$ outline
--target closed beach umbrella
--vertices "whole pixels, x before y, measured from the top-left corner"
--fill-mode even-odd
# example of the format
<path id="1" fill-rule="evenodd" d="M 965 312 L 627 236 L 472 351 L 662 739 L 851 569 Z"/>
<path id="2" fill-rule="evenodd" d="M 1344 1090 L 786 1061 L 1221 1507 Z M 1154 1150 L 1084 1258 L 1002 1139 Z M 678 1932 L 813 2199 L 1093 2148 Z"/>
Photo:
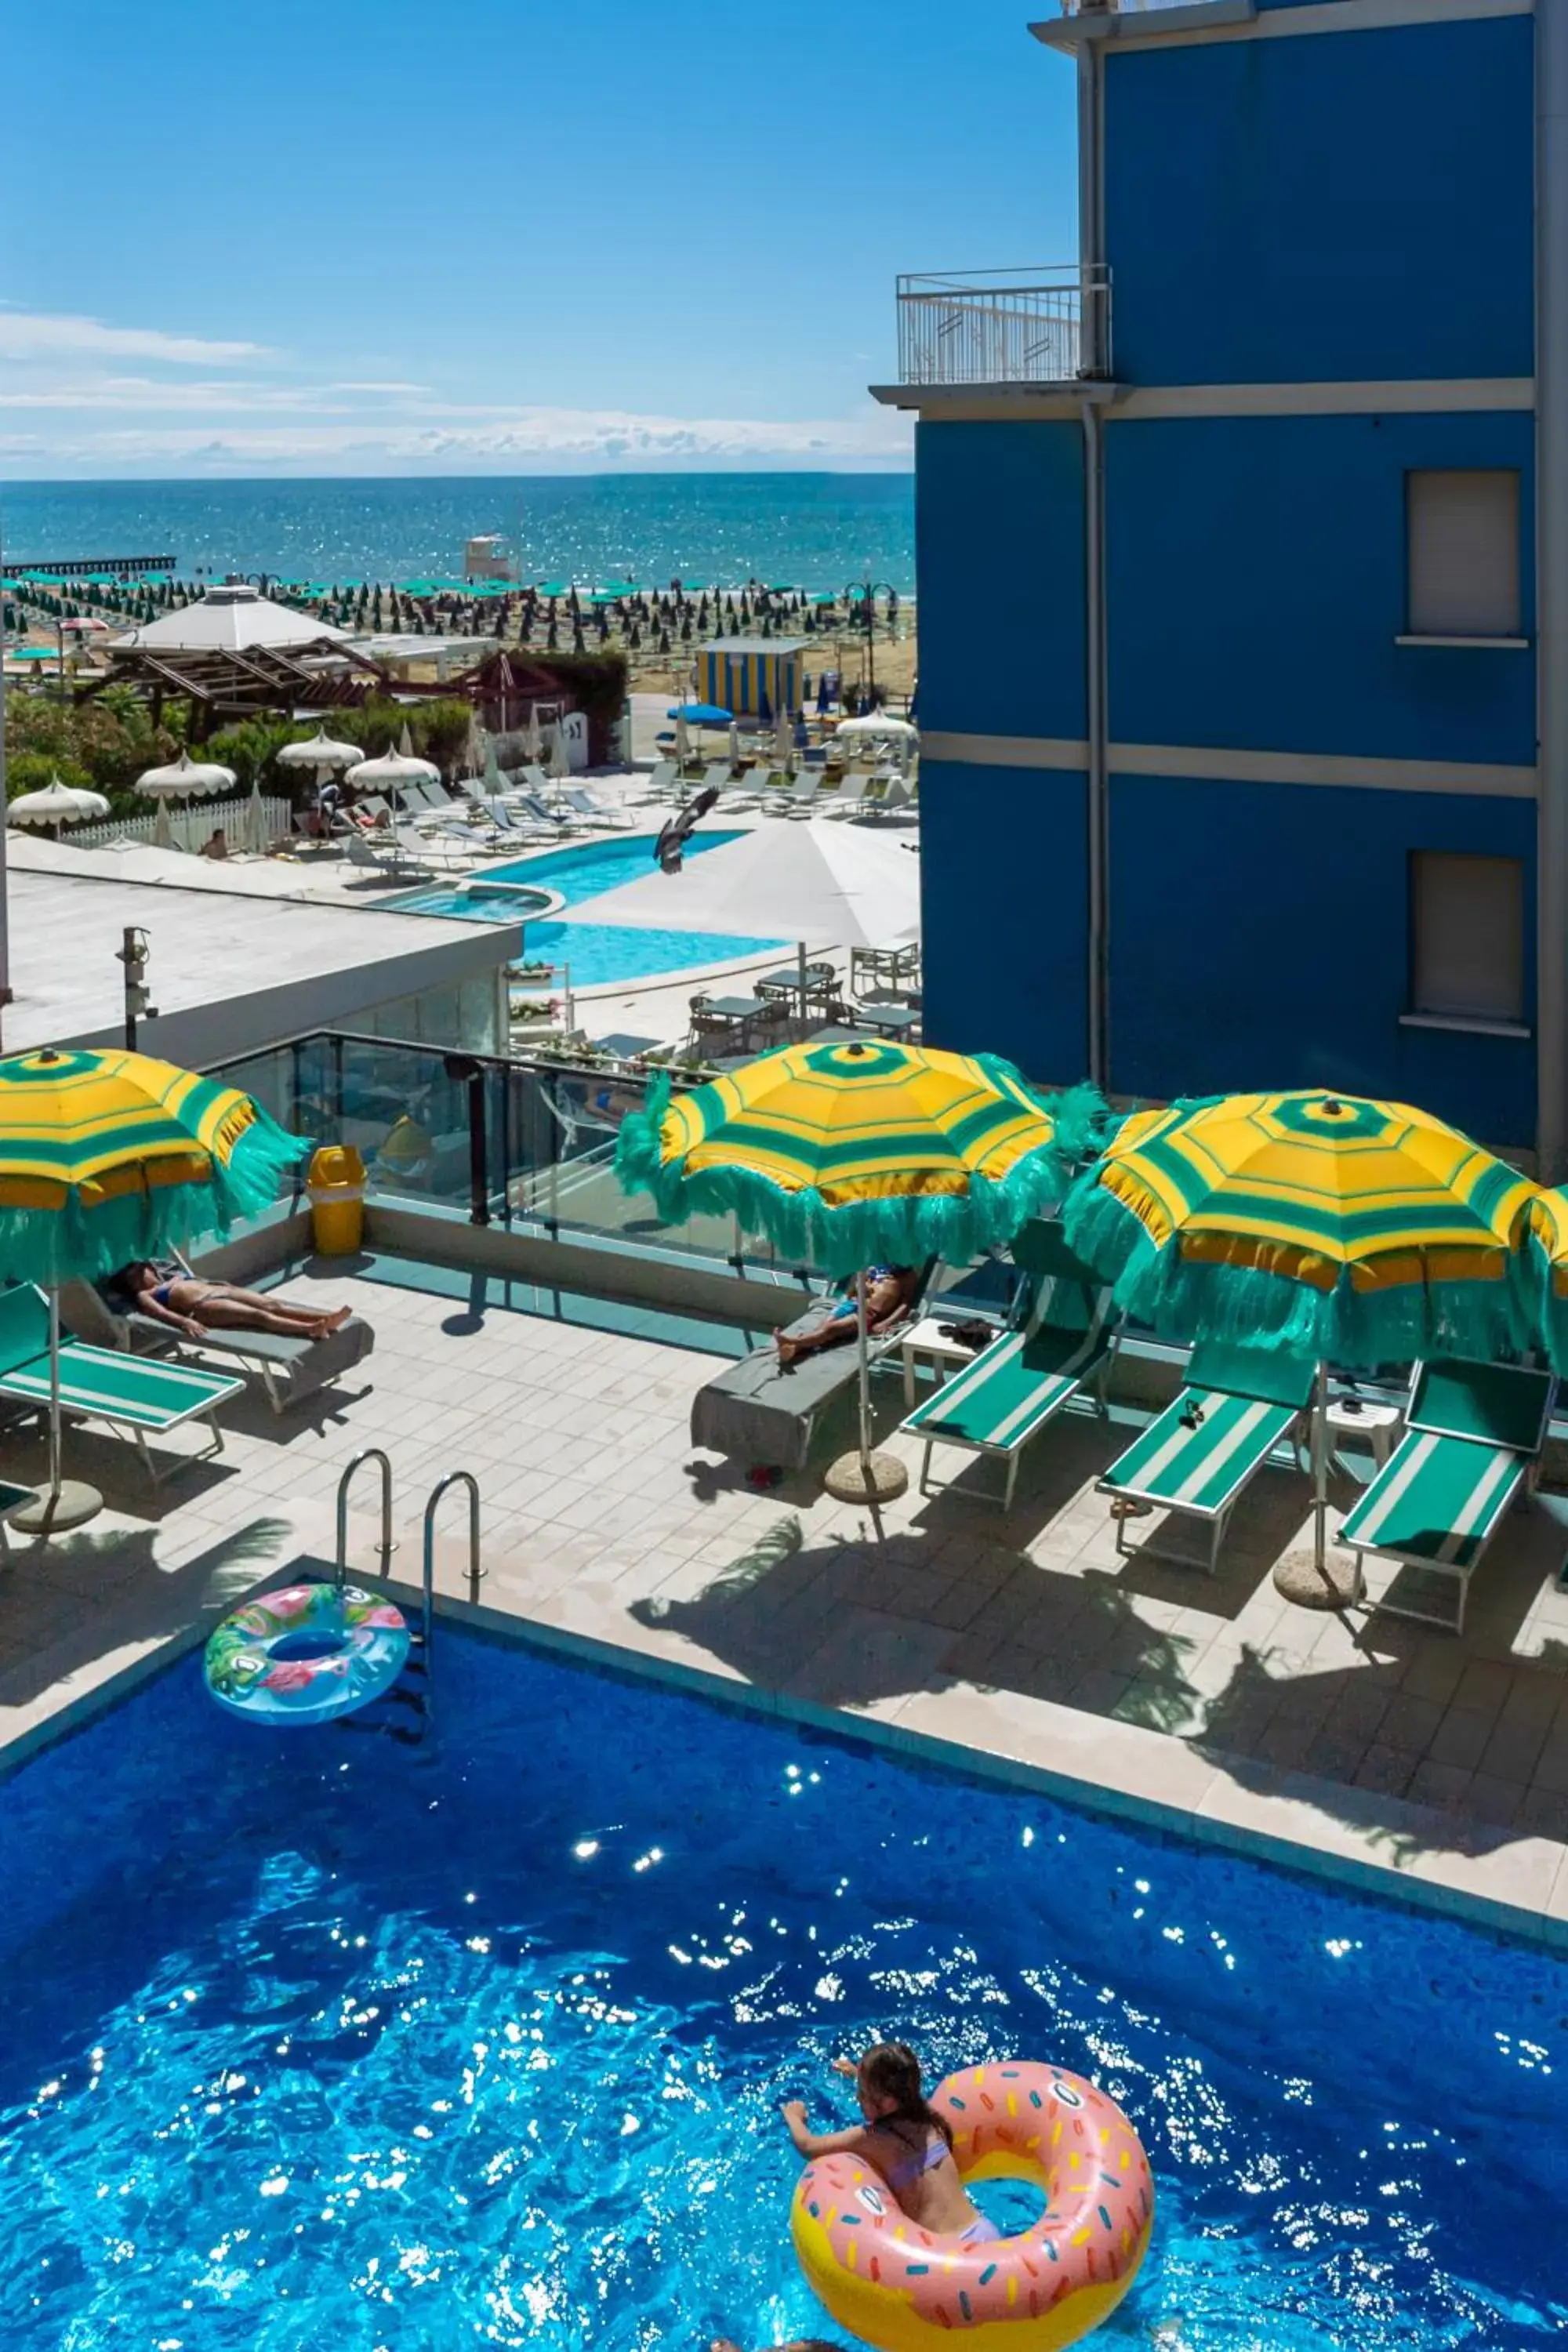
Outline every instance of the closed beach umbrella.
<path id="1" fill-rule="evenodd" d="M 546 763 L 546 772 L 552 780 L 563 781 L 571 774 L 571 766 L 567 752 L 563 725 L 558 722 L 552 731 Z"/>
<path id="2" fill-rule="evenodd" d="M 60 1472 L 58 1286 L 72 1278 L 92 1279 L 261 1213 L 275 1198 L 280 1178 L 310 1148 L 278 1127 L 248 1096 L 154 1058 L 129 1052 L 45 1051 L 0 1059 L 0 1275 L 47 1287 L 50 1311 L 49 1480 L 47 1492 L 16 1517 L 16 1525 L 42 1532 L 80 1523 L 100 1506 L 94 1489 L 63 1486 Z"/>
<path id="3" fill-rule="evenodd" d="M 731 765 L 738 765 L 741 756 L 741 739 L 739 724 L 735 721 L 731 720 L 729 730 L 729 748 Z"/>
<path id="4" fill-rule="evenodd" d="M 1449 1353 L 1487 1360 L 1517 1344 L 1528 1315 L 1527 1222 L 1535 1187 L 1455 1129 L 1408 1106 L 1310 1091 L 1221 1097 L 1132 1115 L 1068 1198 L 1063 1219 L 1068 1244 L 1112 1286 L 1118 1305 L 1164 1337 L 1264 1346 L 1319 1364 L 1314 1566 L 1323 1569 L 1326 1549 L 1326 1364 L 1364 1368 Z"/>
<path id="5" fill-rule="evenodd" d="M 172 850 L 174 845 L 169 803 L 167 796 L 160 796 L 156 802 L 154 814 L 153 845 L 159 849 Z"/>
<path id="6" fill-rule="evenodd" d="M 678 762 L 683 765 L 690 759 L 690 742 L 689 728 L 683 713 L 678 710 L 674 717 L 675 753 Z"/>
<path id="7" fill-rule="evenodd" d="M 525 730 L 525 751 L 528 762 L 537 764 L 542 754 L 542 740 L 537 704 L 530 703 Z"/>
<path id="8" fill-rule="evenodd" d="M 264 802 L 258 780 L 254 782 L 246 807 L 246 846 L 258 856 L 266 851 L 268 842 L 268 827 Z"/>
<path id="9" fill-rule="evenodd" d="M 1089 1150 L 1102 1101 L 1087 1087 L 1050 1100 L 1036 1095 L 1008 1063 L 869 1040 L 783 1047 L 702 1087 L 675 1097 L 667 1073 L 650 1088 L 646 1109 L 623 1120 L 615 1160 L 624 1188 L 651 1192 L 661 1222 L 676 1223 L 697 1213 L 731 1213 L 788 1256 L 842 1276 L 881 1261 L 915 1266 L 932 1255 L 963 1264 L 1058 1201 L 1072 1162 Z M 863 1286 L 859 1292 L 860 1414 L 858 1448 L 828 1473 L 832 1492 L 874 1501 L 901 1492 L 908 1480 L 901 1463 L 871 1453 Z"/>
<path id="10" fill-rule="evenodd" d="M 56 773 L 47 787 L 36 792 L 21 794 L 7 803 L 6 824 L 25 827 L 41 826 L 52 829 L 58 838 L 60 824 L 107 817 L 110 807 L 106 797 L 90 790 L 65 785 Z"/>
<path id="11" fill-rule="evenodd" d="M 788 711 L 782 700 L 774 727 L 774 755 L 782 766 L 786 766 L 792 758 L 795 747 L 794 730 Z"/>

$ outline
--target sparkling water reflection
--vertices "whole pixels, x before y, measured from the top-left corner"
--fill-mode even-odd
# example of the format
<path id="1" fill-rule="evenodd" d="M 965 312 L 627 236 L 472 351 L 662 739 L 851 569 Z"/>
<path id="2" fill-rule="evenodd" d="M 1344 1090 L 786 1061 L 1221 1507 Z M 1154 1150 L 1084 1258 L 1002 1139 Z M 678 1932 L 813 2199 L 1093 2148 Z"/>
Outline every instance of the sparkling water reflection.
<path id="1" fill-rule="evenodd" d="M 908 2037 L 936 2071 L 1005 2052 L 1052 2055 L 1104 2081 L 1150 2145 L 1162 2205 L 1143 2276 L 1100 2342 L 1192 2352 L 1521 2347 L 1568 2333 L 1556 2212 L 1568 2190 L 1568 1979 L 1551 1958 L 1145 1833 L 454 1634 L 443 1640 L 440 1738 L 428 1753 L 342 1727 L 271 1736 L 212 1709 L 189 1663 L 14 1778 L 0 1812 L 7 2030 L 0 2053 L 0 2291 L 15 2352 L 125 2343 L 176 2352 L 463 2343 L 700 2347 L 721 2330 L 752 2346 L 826 2326 L 792 2265 L 784 2225 L 795 2162 L 775 2118 L 783 2096 L 847 2116 L 826 2061 L 875 2033 Z"/>

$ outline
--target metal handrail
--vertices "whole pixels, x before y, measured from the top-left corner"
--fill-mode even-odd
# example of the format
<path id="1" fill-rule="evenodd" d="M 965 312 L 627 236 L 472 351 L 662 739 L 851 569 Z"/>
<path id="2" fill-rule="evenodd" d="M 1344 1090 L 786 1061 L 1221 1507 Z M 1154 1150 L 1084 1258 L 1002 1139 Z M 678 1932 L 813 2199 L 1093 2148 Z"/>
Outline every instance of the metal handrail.
<path id="1" fill-rule="evenodd" d="M 357 1454 L 343 1470 L 337 1491 L 335 1583 L 341 1588 L 345 1580 L 347 1570 L 347 1525 L 349 1491 L 356 1471 L 368 1461 L 378 1462 L 381 1472 L 382 1539 L 378 1547 L 383 1578 L 387 1574 L 390 1557 L 395 1547 L 392 1533 L 392 1468 L 388 1454 L 380 1447 L 370 1447 Z"/>
<path id="2" fill-rule="evenodd" d="M 455 1485 L 463 1484 L 468 1488 L 469 1575 L 469 1602 L 478 1602 L 478 1587 L 487 1573 L 480 1562 L 480 1495 L 476 1476 L 464 1469 L 446 1473 L 428 1496 L 424 1517 L 424 1586 L 425 1637 L 427 1646 L 433 1601 L 433 1554 L 435 1514 L 444 1496 Z"/>

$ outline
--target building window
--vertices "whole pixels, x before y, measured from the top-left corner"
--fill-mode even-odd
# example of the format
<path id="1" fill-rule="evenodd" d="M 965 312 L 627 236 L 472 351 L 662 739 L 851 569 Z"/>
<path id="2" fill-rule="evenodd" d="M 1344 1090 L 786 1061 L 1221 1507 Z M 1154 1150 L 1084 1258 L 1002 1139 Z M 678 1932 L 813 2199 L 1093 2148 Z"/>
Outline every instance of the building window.
<path id="1" fill-rule="evenodd" d="M 1520 476 L 1511 469 L 1416 470 L 1406 473 L 1407 569 L 1407 630 L 1411 635 L 1427 637 L 1518 637 L 1521 625 L 1520 576 Z"/>
<path id="2" fill-rule="evenodd" d="M 1421 851 L 1411 857 L 1412 1011 L 1418 1015 L 1520 1025 L 1524 1013 L 1524 888 L 1522 862 L 1510 857 Z"/>

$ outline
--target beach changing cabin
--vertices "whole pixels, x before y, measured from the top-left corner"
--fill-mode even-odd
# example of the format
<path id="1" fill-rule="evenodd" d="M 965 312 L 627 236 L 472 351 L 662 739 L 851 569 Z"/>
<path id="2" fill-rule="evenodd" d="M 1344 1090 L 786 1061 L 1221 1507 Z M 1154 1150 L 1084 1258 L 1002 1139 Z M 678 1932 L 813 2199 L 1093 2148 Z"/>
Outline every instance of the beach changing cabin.
<path id="1" fill-rule="evenodd" d="M 802 708 L 802 662 L 807 640 L 739 636 L 712 641 L 702 648 L 699 657 L 698 698 L 742 718 L 775 719 L 781 706 L 793 716 Z"/>

